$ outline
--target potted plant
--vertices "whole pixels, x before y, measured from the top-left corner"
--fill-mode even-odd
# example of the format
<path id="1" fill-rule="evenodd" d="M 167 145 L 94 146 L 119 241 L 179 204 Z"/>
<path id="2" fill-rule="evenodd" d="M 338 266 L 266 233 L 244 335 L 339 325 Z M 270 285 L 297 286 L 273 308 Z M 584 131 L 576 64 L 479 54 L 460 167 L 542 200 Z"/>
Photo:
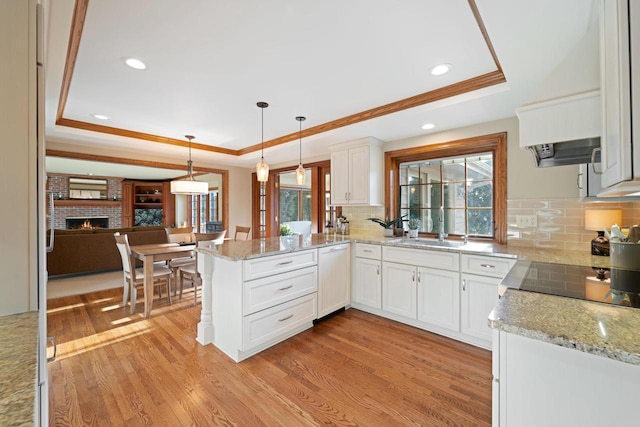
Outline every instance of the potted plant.
<path id="1" fill-rule="evenodd" d="M 420 219 L 416 218 L 410 218 L 408 223 L 409 229 L 409 237 L 412 238 L 417 238 L 419 229 L 421 227 L 421 223 Z"/>
<path id="2" fill-rule="evenodd" d="M 292 231 L 291 227 L 287 224 L 283 224 L 280 228 L 280 235 L 282 236 L 286 236 L 291 235 Z"/>
<path id="3" fill-rule="evenodd" d="M 398 229 L 402 229 L 402 225 L 403 219 L 406 215 L 390 220 L 384 220 L 377 218 L 373 218 L 371 217 L 366 219 L 376 223 L 380 225 L 384 228 L 385 232 L 385 237 L 389 237 L 393 236 L 394 231 L 393 230 L 394 225 Z"/>

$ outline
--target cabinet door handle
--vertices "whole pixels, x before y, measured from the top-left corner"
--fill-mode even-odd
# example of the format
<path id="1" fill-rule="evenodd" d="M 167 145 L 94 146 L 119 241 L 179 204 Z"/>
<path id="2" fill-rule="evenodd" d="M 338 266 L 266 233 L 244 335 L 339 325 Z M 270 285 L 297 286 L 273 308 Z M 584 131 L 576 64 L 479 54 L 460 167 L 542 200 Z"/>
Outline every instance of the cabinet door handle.
<path id="1" fill-rule="evenodd" d="M 415 278 L 416 274 L 414 270 L 412 273 L 412 281 L 416 282 L 415 281 L 416 279 L 416 276 Z"/>
<path id="2" fill-rule="evenodd" d="M 419 271 L 417 274 L 417 280 L 419 284 L 421 281 L 421 274 Z"/>
<path id="3" fill-rule="evenodd" d="M 52 356 L 47 358 L 47 362 L 50 362 L 55 361 L 56 357 L 57 349 L 57 345 L 54 337 L 47 337 L 47 341 L 53 345 L 53 354 Z"/>
<path id="4" fill-rule="evenodd" d="M 284 261 L 277 264 L 278 266 L 287 265 L 293 263 L 293 260 L 287 260 L 289 261 Z"/>
<path id="5" fill-rule="evenodd" d="M 463 279 L 462 282 L 463 287 L 462 285 L 463 292 L 464 291 L 466 291 L 466 279 Z"/>
<path id="6" fill-rule="evenodd" d="M 602 171 L 597 171 L 596 168 L 595 158 L 597 153 L 601 152 L 601 147 L 597 147 L 593 149 L 591 155 L 591 164 L 594 174 L 600 175 L 604 172 L 601 170 Z M 603 169 L 604 167 L 604 162 L 603 164 Z"/>
<path id="7" fill-rule="evenodd" d="M 377 275 L 380 275 L 380 266 L 377 266 Z"/>
<path id="8" fill-rule="evenodd" d="M 489 264 L 481 264 L 480 266 L 484 268 L 488 268 L 490 269 L 497 268 L 493 265 Z"/>
<path id="9" fill-rule="evenodd" d="M 348 192 L 345 192 L 345 198 L 344 196 L 345 200 L 348 200 Z"/>
<path id="10" fill-rule="evenodd" d="M 292 318 L 293 316 L 293 314 L 290 315 L 284 318 L 278 320 L 279 322 L 283 322 Z"/>
<path id="11" fill-rule="evenodd" d="M 578 189 L 583 189 L 582 182 L 582 178 L 583 174 L 578 172 L 577 177 L 576 185 Z"/>
<path id="12" fill-rule="evenodd" d="M 292 285 L 287 286 L 282 288 L 277 289 L 280 291 L 282 291 L 290 289 L 294 286 Z"/>

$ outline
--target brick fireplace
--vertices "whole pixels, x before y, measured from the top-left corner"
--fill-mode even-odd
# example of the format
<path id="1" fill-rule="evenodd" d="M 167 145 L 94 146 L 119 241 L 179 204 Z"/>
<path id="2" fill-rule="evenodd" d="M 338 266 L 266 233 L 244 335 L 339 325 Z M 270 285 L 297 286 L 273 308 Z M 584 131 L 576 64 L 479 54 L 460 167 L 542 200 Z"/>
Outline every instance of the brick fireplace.
<path id="1" fill-rule="evenodd" d="M 91 224 L 94 219 L 100 219 L 96 225 L 92 225 L 93 228 L 97 227 L 104 228 L 120 228 L 122 224 L 121 187 L 121 179 L 115 178 L 107 178 L 109 199 L 105 200 L 79 200 L 69 199 L 68 175 L 62 175 L 50 174 L 48 177 L 48 189 L 53 192 L 54 196 L 55 215 L 53 227 L 57 229 L 76 228 L 80 228 L 85 220 L 89 219 Z M 71 220 L 71 226 L 68 224 L 67 219 Z M 76 220 L 81 220 L 79 226 Z"/>

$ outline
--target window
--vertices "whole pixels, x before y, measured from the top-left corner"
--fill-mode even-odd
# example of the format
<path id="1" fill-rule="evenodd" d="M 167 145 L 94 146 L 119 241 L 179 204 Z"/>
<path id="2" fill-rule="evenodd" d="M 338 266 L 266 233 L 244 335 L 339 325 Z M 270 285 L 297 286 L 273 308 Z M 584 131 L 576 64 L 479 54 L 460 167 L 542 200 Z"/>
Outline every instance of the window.
<path id="1" fill-rule="evenodd" d="M 280 189 L 280 219 L 281 223 L 292 221 L 296 221 L 311 220 L 311 191 L 309 190 L 290 188 L 284 187 Z"/>
<path id="2" fill-rule="evenodd" d="M 394 151 L 385 153 L 386 174 L 388 182 L 386 200 L 391 217 L 406 215 L 405 220 L 415 218 L 421 221 L 419 231 L 423 234 L 438 234 L 440 218 L 444 221 L 444 231 L 453 237 L 466 235 L 480 239 L 490 239 L 500 243 L 506 243 L 506 133 L 501 133 L 456 141 Z"/>
<path id="3" fill-rule="evenodd" d="M 443 218 L 444 230 L 447 234 L 489 237 L 493 238 L 493 153 L 481 153 L 477 155 L 401 163 L 399 167 L 400 183 L 400 215 L 406 215 L 405 219 L 417 219 L 421 221 L 420 232 L 439 232 L 439 219 Z"/>
<path id="4" fill-rule="evenodd" d="M 218 221 L 219 216 L 218 205 L 218 188 L 214 188 L 209 190 L 208 194 L 190 196 L 191 202 L 191 222 L 194 232 L 198 233 L 202 233 L 206 232 L 206 223 L 209 221 Z"/>

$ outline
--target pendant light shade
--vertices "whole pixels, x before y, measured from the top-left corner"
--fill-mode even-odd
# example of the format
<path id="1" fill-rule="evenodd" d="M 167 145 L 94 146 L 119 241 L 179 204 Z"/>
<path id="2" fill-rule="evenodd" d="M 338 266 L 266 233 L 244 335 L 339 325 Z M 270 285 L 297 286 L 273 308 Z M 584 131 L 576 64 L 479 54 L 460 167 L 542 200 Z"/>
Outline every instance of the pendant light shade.
<path id="1" fill-rule="evenodd" d="M 269 175 L 269 167 L 264 160 L 263 152 L 264 148 L 264 109 L 268 107 L 268 103 L 264 102 L 258 102 L 257 105 L 262 111 L 262 122 L 261 131 L 262 138 L 261 157 L 260 161 L 256 165 L 257 182 L 267 182 Z"/>
<path id="2" fill-rule="evenodd" d="M 193 135 L 184 135 L 189 141 L 189 159 L 187 163 L 188 167 L 188 176 L 184 179 L 171 181 L 171 193 L 178 195 L 191 195 L 208 194 L 208 182 L 196 181 L 193 177 L 192 171 L 191 148 L 191 140 L 195 138 Z"/>
<path id="3" fill-rule="evenodd" d="M 299 137 L 299 151 L 300 155 L 299 160 L 299 165 L 296 171 L 296 183 L 299 185 L 304 185 L 305 181 L 305 170 L 302 164 L 301 159 L 301 145 L 302 121 L 306 120 L 306 118 L 302 116 L 298 116 L 295 120 L 299 121 L 300 126 Z"/>

